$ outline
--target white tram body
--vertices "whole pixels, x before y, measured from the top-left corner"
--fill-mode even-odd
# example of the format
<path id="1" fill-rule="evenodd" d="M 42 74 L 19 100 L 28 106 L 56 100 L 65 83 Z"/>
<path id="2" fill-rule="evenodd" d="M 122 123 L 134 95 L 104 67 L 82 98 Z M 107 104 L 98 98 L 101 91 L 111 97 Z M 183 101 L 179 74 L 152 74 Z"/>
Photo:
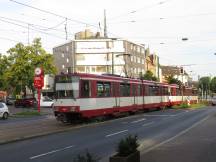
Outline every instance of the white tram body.
<path id="1" fill-rule="evenodd" d="M 184 102 L 188 102 L 192 103 L 197 102 L 197 96 L 196 91 L 191 88 L 183 88 L 183 90 L 180 90 L 179 86 L 174 84 L 170 85 L 168 84 L 151 81 L 136 79 L 126 78 L 108 75 L 80 74 L 76 73 L 74 74 L 67 74 L 57 75 L 55 79 L 55 84 L 56 98 L 53 107 L 55 116 L 60 120 L 66 122 L 74 120 L 78 118 L 89 118 L 101 116 L 111 115 L 115 115 L 120 113 L 129 112 L 135 112 L 139 110 L 151 109 L 155 108 L 159 108 L 176 105 Z"/>

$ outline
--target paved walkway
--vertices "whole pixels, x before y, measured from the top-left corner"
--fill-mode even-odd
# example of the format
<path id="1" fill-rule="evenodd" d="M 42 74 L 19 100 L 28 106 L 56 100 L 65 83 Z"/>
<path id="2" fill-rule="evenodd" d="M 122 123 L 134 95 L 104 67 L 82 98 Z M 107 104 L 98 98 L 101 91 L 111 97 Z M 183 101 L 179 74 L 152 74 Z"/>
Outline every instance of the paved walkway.
<path id="1" fill-rule="evenodd" d="M 42 108 L 41 110 L 42 116 L 28 117 L 23 118 L 15 117 L 13 115 L 20 112 L 25 111 L 31 110 L 33 109 L 25 108 L 15 108 L 12 106 L 7 106 L 9 107 L 10 115 L 11 115 L 8 120 L 0 120 L 0 144 L 6 143 L 10 141 L 14 141 L 33 137 L 38 136 L 49 134 L 54 132 L 58 132 L 63 131 L 68 129 L 72 126 L 70 125 L 66 125 L 61 123 L 57 121 L 56 120 L 53 114 L 53 112 L 51 108 Z"/>

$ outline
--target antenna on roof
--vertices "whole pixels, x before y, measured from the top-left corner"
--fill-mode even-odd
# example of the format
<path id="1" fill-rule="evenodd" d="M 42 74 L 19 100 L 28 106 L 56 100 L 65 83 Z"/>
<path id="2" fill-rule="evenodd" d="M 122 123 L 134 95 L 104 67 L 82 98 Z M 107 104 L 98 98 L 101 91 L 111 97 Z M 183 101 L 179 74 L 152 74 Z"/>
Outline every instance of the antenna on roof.
<path id="1" fill-rule="evenodd" d="M 106 10 L 104 8 L 104 37 L 107 38 L 108 38 L 107 31 L 106 17 Z"/>

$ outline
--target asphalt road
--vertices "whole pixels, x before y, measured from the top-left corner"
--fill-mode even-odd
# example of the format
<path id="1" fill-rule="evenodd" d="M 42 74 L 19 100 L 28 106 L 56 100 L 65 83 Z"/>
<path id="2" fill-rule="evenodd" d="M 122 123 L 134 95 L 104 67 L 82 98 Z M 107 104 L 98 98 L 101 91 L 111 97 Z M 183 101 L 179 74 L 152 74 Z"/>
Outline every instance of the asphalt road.
<path id="1" fill-rule="evenodd" d="M 83 128 L 75 129 L 70 131 L 32 139 L 3 145 L 0 146 L 0 162 L 12 162 L 16 161 L 23 162 L 71 162 L 73 161 L 74 156 L 87 150 L 101 158 L 101 161 L 108 161 L 109 156 L 115 153 L 116 145 L 120 139 L 129 134 L 137 134 L 140 142 L 140 148 L 142 156 L 143 156 L 162 145 L 179 136 L 183 133 L 189 130 L 197 124 L 204 120 L 207 116 L 216 112 L 214 108 L 204 108 L 206 109 L 190 110 L 174 110 L 158 111 L 147 113 L 137 115 L 106 122 L 96 125 L 93 124 Z"/>

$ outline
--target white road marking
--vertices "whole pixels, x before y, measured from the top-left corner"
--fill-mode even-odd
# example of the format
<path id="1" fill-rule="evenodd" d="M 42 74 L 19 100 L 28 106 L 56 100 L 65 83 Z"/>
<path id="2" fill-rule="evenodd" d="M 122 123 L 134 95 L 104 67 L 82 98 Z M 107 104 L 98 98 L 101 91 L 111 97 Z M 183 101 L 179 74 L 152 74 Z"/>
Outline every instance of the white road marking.
<path id="1" fill-rule="evenodd" d="M 142 154 L 144 154 L 161 146 L 177 138 L 178 137 L 179 137 L 184 134 L 191 130 L 193 128 L 205 121 L 211 116 L 208 116 L 203 119 L 195 123 L 190 127 L 182 131 L 176 135 L 164 141 L 149 148 L 143 151 Z M 143 149 L 141 145 L 141 147 L 139 147 Z"/>
<path id="2" fill-rule="evenodd" d="M 129 131 L 127 130 L 123 130 L 121 131 L 107 135 L 104 137 L 108 137 L 116 135 L 122 133 Z"/>
<path id="3" fill-rule="evenodd" d="M 145 120 L 147 119 L 143 118 L 135 121 L 130 122 L 132 123 L 137 123 Z"/>
<path id="4" fill-rule="evenodd" d="M 60 149 L 53 150 L 49 152 L 41 154 L 34 156 L 30 157 L 29 159 L 31 160 L 42 157 L 43 156 L 44 156 L 58 152 L 63 151 L 67 149 L 69 149 L 73 147 L 74 147 L 74 145 L 70 145 L 72 146 L 68 146 Z"/>
<path id="5" fill-rule="evenodd" d="M 141 126 L 146 126 L 156 123 L 154 122 L 148 122 L 150 123 L 146 123 Z"/>
<path id="6" fill-rule="evenodd" d="M 165 116 L 169 116 L 167 117 L 172 116 L 176 116 L 178 115 L 142 115 L 145 116 L 153 116 L 154 118 L 154 116 L 158 117 L 156 116 L 160 117 L 161 116 L 161 117 Z"/>

